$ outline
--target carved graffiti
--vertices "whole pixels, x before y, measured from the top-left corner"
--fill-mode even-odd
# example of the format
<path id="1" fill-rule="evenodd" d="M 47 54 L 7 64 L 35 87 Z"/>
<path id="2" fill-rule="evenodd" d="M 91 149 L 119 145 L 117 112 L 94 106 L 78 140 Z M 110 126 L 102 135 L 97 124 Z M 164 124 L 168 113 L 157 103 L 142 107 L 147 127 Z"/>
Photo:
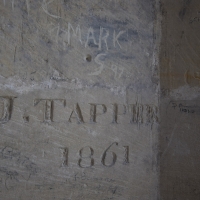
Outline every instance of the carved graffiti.
<path id="1" fill-rule="evenodd" d="M 115 163 L 117 159 L 117 155 L 113 152 L 112 151 L 112 156 L 113 158 L 111 164 L 106 164 L 106 156 L 108 152 L 108 151 L 114 144 L 119 145 L 117 144 L 119 143 L 115 142 L 109 146 L 104 152 L 102 156 L 102 158 L 101 162 L 104 166 L 108 167 L 112 167 Z"/>
<path id="2" fill-rule="evenodd" d="M 3 109 L 2 116 L 0 120 L 0 122 L 1 124 L 6 123 L 10 120 L 12 111 L 12 107 L 13 101 L 14 98 L 12 97 L 0 97 L 0 99 L 3 103 Z"/>
<path id="3" fill-rule="evenodd" d="M 129 121 L 126 123 L 135 124 L 156 124 L 158 121 L 158 109 L 155 105 L 151 105 L 147 104 L 146 105 L 135 103 L 137 104 L 127 104 L 129 105 L 121 104 L 114 103 L 110 105 L 112 112 L 112 116 L 110 116 L 110 122 L 108 123 L 115 124 L 120 124 L 122 118 L 128 117 Z M 74 123 L 78 124 L 91 123 L 98 123 L 98 116 L 104 115 L 108 115 L 107 110 L 107 105 L 98 103 L 89 103 L 90 107 L 88 111 L 90 117 L 88 122 L 84 121 L 83 110 L 82 112 L 83 107 L 78 104 L 80 103 L 75 103 L 69 114 L 69 116 L 65 119 L 65 123 Z M 56 110 L 54 106 L 55 101 L 60 101 L 64 109 L 68 106 L 65 99 L 34 99 L 34 107 L 37 107 L 38 103 L 43 103 L 43 123 L 54 124 L 54 114 Z M 2 102 L 2 116 L 0 120 L 0 123 L 8 123 L 11 118 L 12 111 L 12 107 L 14 97 L 0 97 L 0 99 Z M 30 113 L 25 112 L 22 118 L 25 123 L 29 123 L 30 119 Z M 60 123 L 57 120 L 56 123 Z"/>
<path id="4" fill-rule="evenodd" d="M 89 168 L 94 166 L 95 164 L 95 159 L 93 158 L 94 154 L 94 151 L 92 147 L 88 146 L 84 147 L 79 150 L 79 156 L 78 163 L 77 163 L 80 168 Z M 107 167 L 111 167 L 114 166 L 117 160 L 117 154 L 114 152 L 110 152 L 110 150 L 115 144 L 118 148 L 118 144 L 117 142 L 113 142 L 103 153 L 101 158 L 101 162 L 103 166 Z M 62 148 L 62 156 L 64 159 L 63 163 L 62 161 L 62 166 L 64 166 L 68 167 L 68 163 L 69 149 L 65 147 L 66 148 Z M 121 162 L 125 165 L 129 164 L 129 146 L 123 146 L 124 151 L 123 162 Z M 108 159 L 106 159 L 109 153 L 111 153 L 112 157 L 113 158 L 109 161 L 105 161 Z"/>
<path id="5" fill-rule="evenodd" d="M 79 151 L 80 159 L 79 158 L 78 163 L 79 167 L 83 168 L 92 167 L 94 164 L 94 160 L 92 156 L 93 156 L 94 152 L 94 150 L 90 147 L 84 147 Z M 90 150 L 90 154 L 88 156 L 84 156 L 82 155 L 84 150 L 84 149 L 88 148 Z M 81 164 L 83 159 L 89 159 L 90 160 L 90 164 L 88 165 L 83 165 Z"/>

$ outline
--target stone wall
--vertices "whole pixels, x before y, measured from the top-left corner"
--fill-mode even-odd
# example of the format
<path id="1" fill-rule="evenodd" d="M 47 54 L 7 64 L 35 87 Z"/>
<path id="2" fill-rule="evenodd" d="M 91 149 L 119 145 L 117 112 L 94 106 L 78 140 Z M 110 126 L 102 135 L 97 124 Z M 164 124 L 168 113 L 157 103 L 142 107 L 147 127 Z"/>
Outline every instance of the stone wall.
<path id="1" fill-rule="evenodd" d="M 27 199 L 104 200 L 112 199 L 141 200 L 156 199 L 158 182 L 157 148 L 158 142 L 158 73 L 157 64 L 158 60 L 156 36 L 157 28 L 155 4 L 154 0 L 89 0 L 83 1 L 73 0 L 0 0 L 0 64 L 1 68 L 0 87 L 1 101 L 0 150 L 0 196 L 4 199 Z"/>
<path id="2" fill-rule="evenodd" d="M 180 199 L 184 200 L 189 199 L 196 200 L 200 199 L 200 182 L 199 169 L 200 165 L 199 158 L 199 125 L 200 103 L 199 99 L 200 73 L 199 66 L 200 62 L 199 55 L 200 51 L 199 44 L 200 22 L 200 2 L 197 0 L 179 0 L 175 1 L 171 0 L 161 0 L 162 26 L 162 36 L 160 58 L 160 69 L 161 91 L 160 112 L 161 118 L 160 131 L 160 145 L 161 149 L 160 160 L 160 179 L 161 199 L 165 200 Z"/>
<path id="3" fill-rule="evenodd" d="M 199 139 L 200 89 L 199 52 L 200 2 L 193 0 L 87 0 L 0 0 L 0 188 L 0 199 L 7 200 L 34 200 L 38 199 L 75 200 L 154 200 L 158 199 L 167 200 L 200 200 L 199 157 Z"/>

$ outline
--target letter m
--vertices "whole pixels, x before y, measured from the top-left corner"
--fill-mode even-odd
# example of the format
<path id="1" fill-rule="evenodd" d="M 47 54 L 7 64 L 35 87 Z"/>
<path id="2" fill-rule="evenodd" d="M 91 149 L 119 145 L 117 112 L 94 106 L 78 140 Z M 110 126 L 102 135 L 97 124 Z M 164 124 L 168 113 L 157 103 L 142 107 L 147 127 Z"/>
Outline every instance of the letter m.
<path id="1" fill-rule="evenodd" d="M 73 33 L 73 37 L 74 35 L 82 45 L 81 31 L 79 24 L 76 28 L 75 30 L 72 25 L 69 23 L 68 24 L 68 43 L 70 46 L 71 42 L 71 32 Z"/>

